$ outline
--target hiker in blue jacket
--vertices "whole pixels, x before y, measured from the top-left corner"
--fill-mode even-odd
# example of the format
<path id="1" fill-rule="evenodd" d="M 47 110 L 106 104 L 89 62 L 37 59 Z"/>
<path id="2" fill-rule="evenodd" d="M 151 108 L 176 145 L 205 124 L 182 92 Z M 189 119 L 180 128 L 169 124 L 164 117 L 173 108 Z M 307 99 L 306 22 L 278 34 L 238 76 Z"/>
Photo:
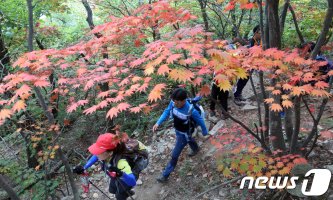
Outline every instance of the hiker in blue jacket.
<path id="1" fill-rule="evenodd" d="M 163 183 L 167 181 L 170 174 L 174 169 L 177 163 L 179 157 L 182 151 L 188 143 L 192 151 L 187 155 L 192 156 L 197 154 L 200 149 L 196 141 L 191 136 L 193 127 L 191 125 L 190 118 L 192 118 L 194 122 L 200 126 L 202 130 L 202 134 L 205 136 L 209 133 L 205 125 L 204 120 L 197 110 L 193 108 L 193 104 L 190 104 L 187 100 L 187 91 L 181 88 L 177 88 L 179 89 L 174 90 L 171 96 L 171 100 L 168 106 L 164 111 L 157 122 L 153 127 L 153 132 L 155 132 L 158 128 L 165 120 L 169 118 L 170 114 L 172 114 L 176 136 L 176 143 L 171 155 L 171 159 L 161 175 L 156 180 Z"/>

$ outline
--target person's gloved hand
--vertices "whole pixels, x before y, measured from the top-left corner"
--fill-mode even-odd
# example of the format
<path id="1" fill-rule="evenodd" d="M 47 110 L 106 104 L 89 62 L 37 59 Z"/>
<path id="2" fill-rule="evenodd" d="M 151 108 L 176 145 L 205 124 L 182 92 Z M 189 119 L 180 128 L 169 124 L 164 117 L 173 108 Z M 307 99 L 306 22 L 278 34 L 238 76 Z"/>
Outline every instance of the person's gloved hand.
<path id="1" fill-rule="evenodd" d="M 79 165 L 73 168 L 73 173 L 80 174 L 78 175 L 84 174 L 84 170 L 85 171 L 83 166 Z"/>
<path id="2" fill-rule="evenodd" d="M 111 166 L 109 168 L 109 172 L 115 172 L 116 173 L 116 177 L 121 177 L 123 174 L 123 172 L 119 169 L 117 167 Z"/>

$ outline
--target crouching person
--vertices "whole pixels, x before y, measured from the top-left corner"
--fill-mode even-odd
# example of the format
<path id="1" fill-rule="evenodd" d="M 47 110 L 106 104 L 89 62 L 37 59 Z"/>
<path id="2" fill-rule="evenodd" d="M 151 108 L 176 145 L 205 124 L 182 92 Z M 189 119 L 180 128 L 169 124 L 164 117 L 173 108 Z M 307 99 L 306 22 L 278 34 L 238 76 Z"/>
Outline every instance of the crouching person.
<path id="1" fill-rule="evenodd" d="M 118 136 L 110 133 L 106 133 L 99 136 L 96 142 L 88 148 L 89 152 L 93 155 L 84 166 L 76 166 L 73 170 L 74 173 L 81 174 L 85 173 L 86 170 L 99 160 L 102 166 L 103 171 L 110 177 L 109 192 L 115 195 L 117 200 L 126 200 L 130 196 L 134 194 L 134 191 L 130 190 L 135 186 L 140 173 L 143 169 L 147 167 L 148 163 L 148 153 L 145 146 L 139 141 L 134 139 L 129 138 L 124 141 L 120 140 Z"/>

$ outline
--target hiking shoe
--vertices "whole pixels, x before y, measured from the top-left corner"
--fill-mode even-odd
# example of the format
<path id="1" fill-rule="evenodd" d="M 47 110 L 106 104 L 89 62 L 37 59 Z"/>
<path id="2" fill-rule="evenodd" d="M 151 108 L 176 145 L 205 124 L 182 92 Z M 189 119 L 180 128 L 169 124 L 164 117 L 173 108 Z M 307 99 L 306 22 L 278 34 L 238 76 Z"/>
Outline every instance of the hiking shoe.
<path id="1" fill-rule="evenodd" d="M 246 105 L 245 104 L 245 102 L 240 99 L 238 97 L 234 99 L 234 103 L 238 106 Z"/>
<path id="2" fill-rule="evenodd" d="M 129 195 L 132 196 L 135 194 L 135 191 L 131 189 L 131 190 L 128 191 Z"/>
<path id="3" fill-rule="evenodd" d="M 194 150 L 191 149 L 189 153 L 188 154 L 189 157 L 192 157 L 196 155 L 200 150 L 199 146 L 198 149 L 194 151 Z"/>
<path id="4" fill-rule="evenodd" d="M 246 101 L 246 99 L 241 95 L 237 96 L 234 96 L 234 98 L 239 100 L 242 101 Z"/>
<path id="5" fill-rule="evenodd" d="M 209 116 L 212 117 L 216 116 L 216 112 L 211 110 Z"/>
<path id="6" fill-rule="evenodd" d="M 163 175 L 162 173 L 161 175 L 156 178 L 157 181 L 161 183 L 166 183 L 168 180 L 168 178 L 164 176 Z"/>

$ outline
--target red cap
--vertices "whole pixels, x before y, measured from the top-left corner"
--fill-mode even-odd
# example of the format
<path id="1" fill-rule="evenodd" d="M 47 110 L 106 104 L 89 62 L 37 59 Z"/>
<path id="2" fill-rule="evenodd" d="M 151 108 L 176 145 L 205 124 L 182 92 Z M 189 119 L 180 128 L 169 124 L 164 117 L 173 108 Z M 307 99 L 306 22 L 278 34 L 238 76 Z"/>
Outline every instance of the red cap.
<path id="1" fill-rule="evenodd" d="M 119 139 L 116 138 L 116 135 L 110 133 L 106 133 L 101 135 L 100 135 L 97 140 L 96 143 L 92 144 L 88 149 L 90 153 L 94 155 L 98 155 L 108 150 L 112 150 L 115 149 L 119 142 Z"/>

